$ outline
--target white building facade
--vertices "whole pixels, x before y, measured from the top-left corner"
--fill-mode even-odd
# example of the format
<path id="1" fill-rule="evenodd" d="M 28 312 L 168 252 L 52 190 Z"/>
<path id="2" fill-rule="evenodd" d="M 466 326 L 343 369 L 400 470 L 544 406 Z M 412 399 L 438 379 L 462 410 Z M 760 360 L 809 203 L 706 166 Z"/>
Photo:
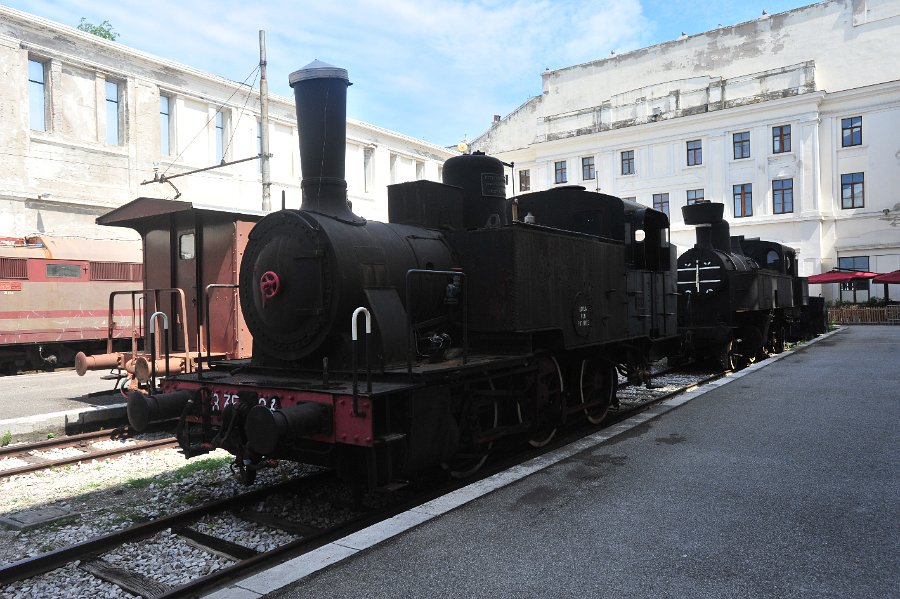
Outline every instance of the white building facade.
<path id="1" fill-rule="evenodd" d="M 778 241 L 798 249 L 802 276 L 841 267 L 885 273 L 900 268 L 900 42 L 900 0 L 833 0 L 771 16 L 580 65 L 543 73 L 543 94 L 529 100 L 474 141 L 471 146 L 514 164 L 514 192 L 545 190 L 555 185 L 576 185 L 641 202 L 670 213 L 672 240 L 682 251 L 693 245 L 694 229 L 683 224 L 680 207 L 700 198 L 724 203 L 732 234 Z M 864 284 L 856 292 L 858 302 L 884 295 L 884 286 Z M 820 291 L 825 298 L 851 300 L 854 292 L 823 284 Z M 891 298 L 900 298 L 900 285 L 890 288 Z"/>
<path id="2" fill-rule="evenodd" d="M 171 180 L 173 185 L 152 183 L 155 173 L 171 176 L 232 161 L 256 157 L 260 152 L 260 104 L 258 92 L 245 85 L 152 56 L 51 21 L 0 5 L 0 67 L 5 83 L 0 88 L 0 145 L 3 155 L 0 177 L 0 237 L 20 237 L 38 233 L 96 238 L 137 237 L 129 231 L 96 226 L 93 219 L 139 196 L 174 198 L 178 192 L 181 200 L 242 210 L 262 209 L 261 167 L 258 158 Z M 387 220 L 387 184 L 419 179 L 440 180 L 442 162 L 456 152 L 361 122 L 349 119 L 347 131 L 346 180 L 354 212 L 369 219 Z M 301 176 L 294 98 L 269 95 L 269 138 L 272 210 L 285 206 L 299 208 Z"/>

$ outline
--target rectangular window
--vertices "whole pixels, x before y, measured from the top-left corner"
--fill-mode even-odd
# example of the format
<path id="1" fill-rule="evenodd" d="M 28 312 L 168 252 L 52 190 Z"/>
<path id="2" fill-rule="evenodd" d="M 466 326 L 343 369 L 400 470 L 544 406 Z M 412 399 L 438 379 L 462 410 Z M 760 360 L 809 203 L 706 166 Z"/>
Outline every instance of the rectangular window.
<path id="1" fill-rule="evenodd" d="M 772 132 L 773 153 L 783 153 L 791 151 L 791 125 L 784 125 L 773 127 Z"/>
<path id="2" fill-rule="evenodd" d="M 658 194 L 653 194 L 653 208 L 659 211 L 664 212 L 668 217 L 669 213 L 669 193 L 660 193 Z"/>
<path id="3" fill-rule="evenodd" d="M 374 148 L 366 147 L 364 150 L 364 193 L 370 193 L 373 191 L 373 172 Z"/>
<path id="4" fill-rule="evenodd" d="M 390 156 L 389 166 L 390 178 L 390 183 L 394 184 L 398 182 L 398 155 L 391 153 Z"/>
<path id="5" fill-rule="evenodd" d="M 850 173 L 841 175 L 841 188 L 842 209 L 847 209 L 860 208 L 864 207 L 864 173 Z"/>
<path id="6" fill-rule="evenodd" d="M 856 256 L 854 257 L 840 257 L 838 260 L 838 270 L 846 272 L 852 272 L 856 271 L 865 272 L 869 271 L 869 256 Z M 863 280 L 855 280 L 840 284 L 841 290 L 846 290 L 869 291 L 870 287 L 868 278 Z"/>
<path id="7" fill-rule="evenodd" d="M 226 122 L 225 114 L 221 111 L 217 111 L 215 117 L 215 131 L 216 151 L 215 158 L 216 162 L 223 162 L 225 159 L 226 145 L 225 147 L 226 140 L 225 136 Z"/>
<path id="8" fill-rule="evenodd" d="M 112 145 L 120 145 L 122 141 L 120 133 L 121 114 L 120 91 L 120 86 L 117 82 L 106 81 L 105 85 L 106 123 L 106 143 Z"/>
<path id="9" fill-rule="evenodd" d="M 750 132 L 733 133 L 733 149 L 734 159 L 742 159 L 750 157 Z"/>
<path id="10" fill-rule="evenodd" d="M 687 190 L 687 205 L 691 205 L 696 203 L 697 201 L 701 201 L 705 199 L 704 193 L 704 189 L 696 189 L 692 190 Z"/>
<path id="11" fill-rule="evenodd" d="M 594 157 L 582 157 L 582 176 L 583 180 L 595 180 L 595 166 Z"/>
<path id="12" fill-rule="evenodd" d="M 838 270 L 846 272 L 852 272 L 856 271 L 863 272 L 869 272 L 869 256 L 851 256 L 847 258 L 838 258 Z M 869 279 L 857 279 L 841 284 L 841 291 L 869 291 Z"/>
<path id="13" fill-rule="evenodd" d="M 779 180 L 773 180 L 772 184 L 773 198 L 773 213 L 778 214 L 793 213 L 793 179 L 781 179 Z"/>
<path id="14" fill-rule="evenodd" d="M 66 264 L 48 263 L 46 266 L 46 276 L 49 278 L 81 278 L 81 267 L 76 264 Z"/>
<path id="15" fill-rule="evenodd" d="M 558 184 L 567 182 L 567 177 L 566 168 L 567 164 L 566 161 L 558 161 L 554 163 L 555 165 L 555 183 Z"/>
<path id="16" fill-rule="evenodd" d="M 633 175 L 635 172 L 634 151 L 632 150 L 621 152 L 621 175 Z"/>
<path id="17" fill-rule="evenodd" d="M 842 147 L 847 147 L 861 145 L 862 141 L 862 116 L 841 119 L 842 121 Z"/>
<path id="18" fill-rule="evenodd" d="M 190 260 L 195 258 L 195 242 L 194 233 L 187 233 L 179 236 L 179 260 Z"/>
<path id="19" fill-rule="evenodd" d="M 530 191 L 530 169 L 519 170 L 519 192 Z"/>
<path id="20" fill-rule="evenodd" d="M 747 184 L 733 185 L 734 211 L 734 217 L 747 217 L 752 216 L 752 184 Z"/>
<path id="21" fill-rule="evenodd" d="M 171 98 L 162 94 L 160 97 L 160 150 L 162 156 L 171 156 Z"/>
<path id="22" fill-rule="evenodd" d="M 425 165 L 423 161 L 416 161 L 415 165 L 416 167 L 416 180 L 421 180 L 425 178 Z"/>
<path id="23" fill-rule="evenodd" d="M 689 166 L 702 165 L 702 144 L 701 140 L 694 140 L 686 142 L 687 152 L 687 165 Z"/>
<path id="24" fill-rule="evenodd" d="M 33 60 L 28 60 L 29 111 L 30 125 L 30 129 L 38 131 L 46 131 L 47 102 L 46 75 L 46 67 L 45 63 Z"/>

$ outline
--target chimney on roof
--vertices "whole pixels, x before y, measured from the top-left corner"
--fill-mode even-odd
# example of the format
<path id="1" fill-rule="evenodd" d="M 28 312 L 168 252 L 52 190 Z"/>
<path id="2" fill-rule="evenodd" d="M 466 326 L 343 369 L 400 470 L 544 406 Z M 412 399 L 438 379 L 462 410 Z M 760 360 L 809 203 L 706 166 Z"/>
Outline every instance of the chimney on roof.
<path id="1" fill-rule="evenodd" d="M 501 116 L 496 114 L 494 115 L 493 116 L 493 123 L 496 124 L 500 122 L 501 118 Z"/>

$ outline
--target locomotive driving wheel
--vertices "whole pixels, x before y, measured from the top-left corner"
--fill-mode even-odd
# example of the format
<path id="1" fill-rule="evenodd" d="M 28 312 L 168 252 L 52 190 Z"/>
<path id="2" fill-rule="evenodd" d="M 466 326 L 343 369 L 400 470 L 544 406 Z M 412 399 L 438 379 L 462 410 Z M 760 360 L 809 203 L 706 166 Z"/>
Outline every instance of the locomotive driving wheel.
<path id="1" fill-rule="evenodd" d="M 721 369 L 726 371 L 735 369 L 735 357 L 732 349 L 733 345 L 732 339 L 718 346 L 714 349 L 713 358 L 717 364 Z"/>
<path id="2" fill-rule="evenodd" d="M 534 387 L 530 390 L 528 401 L 533 402 L 531 413 L 535 416 L 534 428 L 531 432 L 528 441 L 532 447 L 543 447 L 551 441 L 557 432 L 557 427 L 553 425 L 557 420 L 562 407 L 564 387 L 564 382 L 561 368 L 555 356 L 539 358 L 537 365 L 537 377 Z M 522 422 L 522 405 L 519 404 L 519 418 Z"/>
<path id="3" fill-rule="evenodd" d="M 574 384 L 577 391 L 577 398 L 581 404 L 596 404 L 584 409 L 585 416 L 591 424 L 600 424 L 606 416 L 615 398 L 618 377 L 614 364 L 598 357 L 583 359 L 574 373 Z"/>
<path id="4" fill-rule="evenodd" d="M 464 417 L 461 423 L 461 436 L 465 441 L 462 449 L 446 462 L 440 465 L 454 478 L 465 478 L 477 472 L 485 463 L 493 446 L 493 442 L 479 443 L 473 440 L 483 433 L 497 428 L 499 417 L 499 409 L 496 401 L 477 401 L 478 391 L 473 389 L 471 394 L 473 398 L 467 409 L 468 414 Z M 487 385 L 492 392 L 496 389 L 493 380 L 488 380 Z"/>

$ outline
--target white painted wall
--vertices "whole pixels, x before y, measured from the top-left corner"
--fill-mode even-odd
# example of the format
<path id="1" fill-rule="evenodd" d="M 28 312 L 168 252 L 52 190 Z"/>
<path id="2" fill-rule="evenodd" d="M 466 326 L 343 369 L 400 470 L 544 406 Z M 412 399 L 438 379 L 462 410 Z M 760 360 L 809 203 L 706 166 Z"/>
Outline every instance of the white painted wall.
<path id="1" fill-rule="evenodd" d="M 542 73 L 543 95 L 528 100 L 470 144 L 515 165 L 514 183 L 518 192 L 518 170 L 530 170 L 532 192 L 554 186 L 554 161 L 568 161 L 568 182 L 651 205 L 654 193 L 669 193 L 673 240 L 682 250 L 693 244 L 694 228 L 684 226 L 680 212 L 689 189 L 704 189 L 706 199 L 724 202 L 733 234 L 777 240 L 799 250 L 801 275 L 828 271 L 844 256 L 870 256 L 870 268 L 883 273 L 898 267 L 900 256 L 900 96 L 900 0 L 833 0 L 592 62 Z M 841 208 L 841 174 L 865 173 L 865 206 L 859 209 Z M 772 179 L 793 179 L 793 213 L 773 214 Z M 734 218 L 732 185 L 752 183 L 753 217 Z M 863 145 L 841 148 L 841 118 L 863 117 Z M 772 153 L 772 126 L 791 125 L 791 152 Z M 750 132 L 751 157 L 735 160 L 733 153 L 733 133 Z M 703 165 L 686 166 L 686 141 L 702 140 Z M 581 181 L 581 157 L 595 156 L 597 180 Z M 621 151 L 634 150 L 635 175 L 621 175 Z M 811 292 L 835 299 L 838 286 L 811 286 Z M 872 286 L 873 297 L 883 296 L 883 286 Z M 892 286 L 891 297 L 900 298 L 900 286 Z"/>
<path id="2" fill-rule="evenodd" d="M 166 184 L 140 185 L 154 178 L 154 169 L 169 176 L 216 164 L 215 110 L 220 109 L 226 113 L 226 137 L 231 139 L 226 161 L 257 155 L 258 93 L 248 98 L 235 82 L 130 49 L 126 46 L 0 5 L 0 71 L 4 82 L 0 89 L 0 145 L 4 153 L 0 179 L 0 236 L 19 237 L 39 232 L 97 238 L 137 236 L 128 230 L 95 226 L 94 218 L 140 196 L 174 197 L 176 191 Z M 400 180 L 415 179 L 415 162 L 423 162 L 425 179 L 439 180 L 439 166 L 457 152 L 358 121 L 348 120 L 347 167 L 348 195 L 361 217 L 387 220 L 387 186 L 390 182 L 389 155 L 394 154 L 401 158 Z M 174 179 L 182 200 L 208 205 L 257 210 L 261 207 L 261 178 L 258 160 Z M 287 208 L 297 208 L 300 203 L 299 143 L 293 98 L 270 96 L 270 143 L 273 210 L 281 207 L 283 191 Z M 28 61 L 30 57 L 49 64 L 46 88 L 50 98 L 51 113 L 46 132 L 32 131 L 29 126 Z M 122 84 L 123 144 L 106 144 L 105 82 L 107 78 Z M 171 156 L 162 156 L 160 142 L 160 94 L 171 97 Z M 372 188 L 364 190 L 362 146 L 375 148 Z"/>

